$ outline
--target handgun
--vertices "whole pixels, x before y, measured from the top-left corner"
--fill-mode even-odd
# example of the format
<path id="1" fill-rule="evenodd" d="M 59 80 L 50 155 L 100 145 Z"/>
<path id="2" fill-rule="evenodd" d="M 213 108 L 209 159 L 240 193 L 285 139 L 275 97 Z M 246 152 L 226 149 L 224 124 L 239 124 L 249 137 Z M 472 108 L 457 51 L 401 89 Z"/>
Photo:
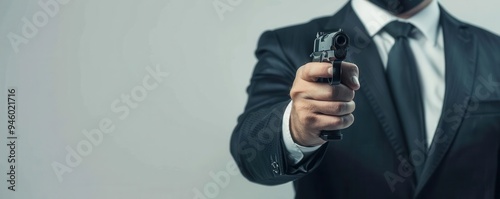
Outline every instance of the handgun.
<path id="1" fill-rule="evenodd" d="M 342 61 L 346 58 L 347 52 L 349 45 L 349 38 L 345 32 L 341 29 L 337 30 L 339 31 L 329 33 L 321 32 L 317 32 L 317 37 L 314 41 L 314 47 L 313 52 L 310 56 L 313 62 L 328 62 L 332 63 L 333 67 L 333 74 L 331 78 L 319 78 L 317 82 L 328 83 L 333 86 L 341 83 L 341 78 L 342 70 L 341 65 Z M 320 138 L 326 141 L 332 141 L 341 140 L 343 136 L 340 130 L 324 130 L 320 132 Z"/>

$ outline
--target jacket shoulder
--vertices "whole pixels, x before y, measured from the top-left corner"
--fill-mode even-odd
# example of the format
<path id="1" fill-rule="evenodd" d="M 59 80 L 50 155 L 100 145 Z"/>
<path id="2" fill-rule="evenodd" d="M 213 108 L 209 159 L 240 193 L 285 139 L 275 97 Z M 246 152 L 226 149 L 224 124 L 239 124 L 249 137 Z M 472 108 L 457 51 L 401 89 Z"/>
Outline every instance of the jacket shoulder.
<path id="1" fill-rule="evenodd" d="M 470 33 L 472 37 L 476 38 L 476 40 L 480 46 L 480 48 L 487 49 L 495 49 L 498 51 L 500 48 L 500 37 L 497 35 L 491 32 L 470 23 L 465 22 L 453 16 L 442 7 L 441 8 L 441 12 L 442 16 L 441 17 L 452 24 L 456 25 L 457 26 L 461 29 L 465 28 L 465 29 L 469 35 Z"/>
<path id="2" fill-rule="evenodd" d="M 497 52 L 500 52 L 500 36 L 496 35 L 496 34 L 484 29 L 474 25 L 468 24 L 467 23 L 468 28 L 473 35 L 477 38 L 477 40 L 481 46 L 482 47 L 489 47 L 489 48 L 497 50 Z"/>

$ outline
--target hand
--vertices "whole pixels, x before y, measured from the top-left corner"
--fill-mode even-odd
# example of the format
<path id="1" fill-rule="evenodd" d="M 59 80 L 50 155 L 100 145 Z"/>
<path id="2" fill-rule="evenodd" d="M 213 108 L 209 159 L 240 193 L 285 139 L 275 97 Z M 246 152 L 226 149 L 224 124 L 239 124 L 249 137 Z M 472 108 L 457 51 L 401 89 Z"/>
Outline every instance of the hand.
<path id="1" fill-rule="evenodd" d="M 296 143 L 305 146 L 316 146 L 327 142 L 319 137 L 321 130 L 335 130 L 347 128 L 354 122 L 354 117 L 352 114 L 355 108 L 355 104 L 353 100 L 356 90 L 360 89 L 358 67 L 352 63 L 342 62 L 342 69 L 341 84 L 333 86 L 326 83 L 317 83 L 318 78 L 328 78 L 332 76 L 333 67 L 331 63 L 312 62 L 301 66 L 297 71 L 296 76 L 290 94 L 292 101 L 292 106 L 290 118 L 290 128 L 292 137 Z"/>

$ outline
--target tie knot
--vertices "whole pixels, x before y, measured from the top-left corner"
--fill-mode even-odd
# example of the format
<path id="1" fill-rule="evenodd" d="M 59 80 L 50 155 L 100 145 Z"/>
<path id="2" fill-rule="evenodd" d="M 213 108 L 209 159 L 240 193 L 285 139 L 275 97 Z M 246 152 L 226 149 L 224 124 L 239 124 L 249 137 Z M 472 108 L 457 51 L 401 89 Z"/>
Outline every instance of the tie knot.
<path id="1" fill-rule="evenodd" d="M 406 37 L 404 38 L 410 37 L 412 31 L 414 27 L 412 24 L 404 22 L 396 21 L 392 21 L 394 22 L 391 22 L 384 27 L 384 30 L 394 38 L 396 39 L 400 37 Z"/>

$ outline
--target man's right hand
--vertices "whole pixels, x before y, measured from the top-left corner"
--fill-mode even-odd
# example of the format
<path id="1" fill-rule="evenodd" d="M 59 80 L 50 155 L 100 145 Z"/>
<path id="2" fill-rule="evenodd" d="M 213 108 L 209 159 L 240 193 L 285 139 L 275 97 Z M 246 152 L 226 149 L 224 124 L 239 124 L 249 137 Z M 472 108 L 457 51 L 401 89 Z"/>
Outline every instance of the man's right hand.
<path id="1" fill-rule="evenodd" d="M 315 146 L 320 145 L 326 142 L 318 136 L 322 130 L 335 130 L 347 128 L 354 122 L 354 117 L 352 114 L 355 108 L 355 104 L 353 100 L 356 90 L 360 89 L 358 67 L 352 63 L 342 62 L 342 67 L 341 84 L 333 86 L 326 83 L 320 83 L 316 81 L 320 78 L 328 78 L 332 76 L 333 67 L 331 63 L 326 63 L 312 62 L 302 66 L 297 70 L 295 79 L 290 94 L 292 101 L 292 106 L 290 118 L 290 128 L 292 137 L 297 144 L 304 146 Z"/>

